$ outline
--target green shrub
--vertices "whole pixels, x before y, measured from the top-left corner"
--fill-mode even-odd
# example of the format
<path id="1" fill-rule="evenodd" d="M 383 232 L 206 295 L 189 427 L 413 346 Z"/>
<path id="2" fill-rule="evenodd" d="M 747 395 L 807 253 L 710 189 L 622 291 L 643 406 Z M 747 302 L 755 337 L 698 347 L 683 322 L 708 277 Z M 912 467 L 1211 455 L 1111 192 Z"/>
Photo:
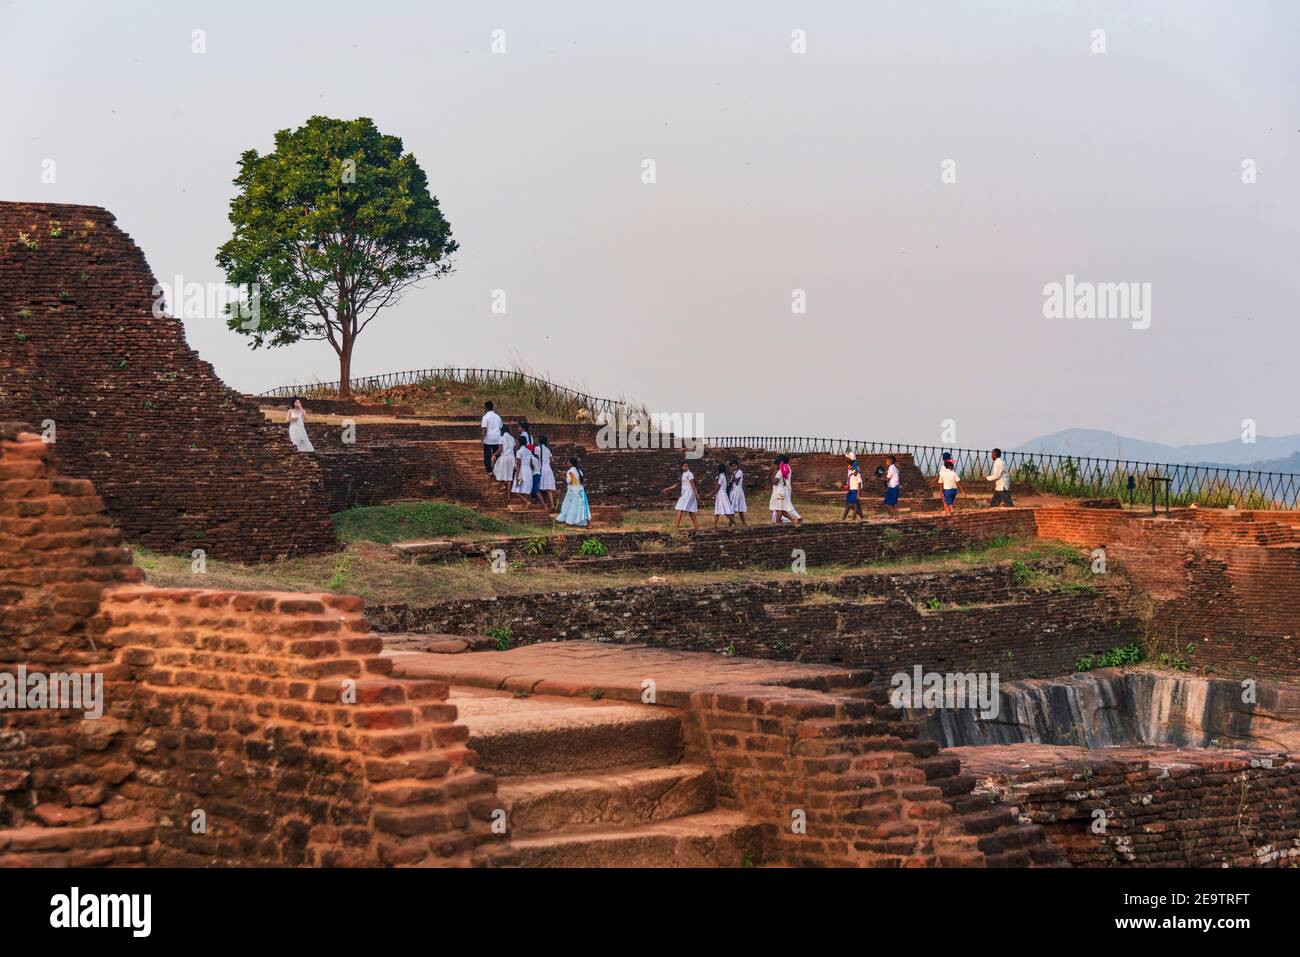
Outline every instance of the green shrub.
<path id="1" fill-rule="evenodd" d="M 494 627 L 488 631 L 488 636 L 494 640 L 497 651 L 505 651 L 509 649 L 511 640 L 513 635 L 511 627 L 506 626 L 501 627 Z"/>
<path id="2" fill-rule="evenodd" d="M 579 555 L 591 557 L 602 557 L 608 555 L 608 548 L 596 538 L 592 537 L 585 540 L 581 543 L 579 550 Z"/>

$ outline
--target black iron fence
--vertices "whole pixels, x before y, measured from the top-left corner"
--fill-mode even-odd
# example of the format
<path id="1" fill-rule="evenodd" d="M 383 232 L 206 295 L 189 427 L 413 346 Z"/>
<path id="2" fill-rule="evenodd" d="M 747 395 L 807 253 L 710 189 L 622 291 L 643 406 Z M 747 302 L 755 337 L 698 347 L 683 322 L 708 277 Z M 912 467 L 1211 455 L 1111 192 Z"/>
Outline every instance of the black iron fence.
<path id="1" fill-rule="evenodd" d="M 1006 451 L 1004 455 L 1014 488 L 1028 487 L 1073 497 L 1112 498 L 1135 502 L 1148 500 L 1155 478 L 1161 500 L 1176 506 L 1192 505 L 1262 509 L 1294 509 L 1300 506 L 1300 475 L 1208 466 L 1183 465 L 1041 453 Z M 796 436 L 725 436 L 705 439 L 706 446 L 757 449 L 779 453 L 907 453 L 926 476 L 935 476 L 946 453 L 953 458 L 955 468 L 963 478 L 985 478 L 993 471 L 990 451 L 912 444 Z"/>

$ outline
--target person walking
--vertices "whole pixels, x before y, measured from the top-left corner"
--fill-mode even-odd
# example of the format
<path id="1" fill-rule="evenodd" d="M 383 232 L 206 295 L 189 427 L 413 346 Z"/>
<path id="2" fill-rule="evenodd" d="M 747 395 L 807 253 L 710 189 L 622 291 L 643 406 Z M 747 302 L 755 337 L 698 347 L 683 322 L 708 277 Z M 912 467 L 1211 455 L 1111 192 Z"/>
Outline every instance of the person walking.
<path id="1" fill-rule="evenodd" d="M 1004 460 L 1000 449 L 994 448 L 991 453 L 993 460 L 992 474 L 985 477 L 995 484 L 991 500 L 990 507 L 1013 507 L 1009 471 Z"/>
<path id="2" fill-rule="evenodd" d="M 950 515 L 954 513 L 954 505 L 958 492 L 960 481 L 952 460 L 945 456 L 938 477 L 942 495 L 944 512 Z"/>
<path id="3" fill-rule="evenodd" d="M 791 470 L 783 455 L 774 460 L 773 489 L 769 502 L 769 509 L 771 513 L 771 524 L 780 526 L 785 520 L 797 525 L 801 524 L 801 517 L 794 511 L 791 499 Z"/>
<path id="4" fill-rule="evenodd" d="M 890 518 L 898 518 L 897 505 L 901 491 L 901 479 L 895 455 L 886 456 L 887 465 L 885 476 L 886 485 L 884 499 L 885 510 Z"/>
<path id="5" fill-rule="evenodd" d="M 549 512 L 554 512 L 556 508 L 555 494 L 557 490 L 556 480 L 552 464 L 552 455 L 547 436 L 543 435 L 539 438 L 537 450 L 539 455 L 540 465 L 540 477 L 539 490 L 542 498 Z"/>
<path id="6" fill-rule="evenodd" d="M 507 508 L 510 501 L 511 492 L 515 471 L 516 461 L 514 453 L 516 443 L 514 438 L 511 434 L 508 426 L 502 425 L 500 429 L 501 433 L 499 446 L 494 456 L 493 469 L 493 475 L 498 482 L 502 483 L 505 491 L 504 504 Z"/>
<path id="7" fill-rule="evenodd" d="M 682 471 L 679 498 L 675 506 L 676 518 L 673 526 L 674 530 L 679 528 L 684 514 L 688 514 L 695 529 L 699 529 L 697 515 L 699 498 L 694 476 L 688 461 L 684 461 L 681 467 Z M 662 490 L 666 494 L 673 490 L 674 486 L 670 485 Z"/>
<path id="8" fill-rule="evenodd" d="M 300 452 L 315 452 L 314 447 L 310 441 L 305 428 L 305 411 L 300 398 L 295 397 L 292 402 L 292 406 L 288 413 L 286 421 L 289 423 L 288 434 L 296 449 Z"/>
<path id="9" fill-rule="evenodd" d="M 860 492 L 863 481 L 856 458 L 852 458 L 848 467 L 847 484 L 847 491 L 844 512 L 840 521 L 846 521 L 852 511 L 856 520 L 865 520 L 860 499 Z"/>
<path id="10" fill-rule="evenodd" d="M 745 516 L 747 505 L 743 484 L 744 474 L 737 460 L 733 458 L 729 463 L 732 467 L 729 491 L 729 495 L 734 513 L 742 526 L 747 525 Z"/>
<path id="11" fill-rule="evenodd" d="M 589 503 L 585 487 L 585 476 L 579 465 L 579 460 L 576 456 L 570 458 L 570 466 L 565 475 L 567 492 L 560 511 L 554 520 L 558 523 L 578 527 L 588 527 L 591 519 Z"/>
<path id="12" fill-rule="evenodd" d="M 502 419 L 494 410 L 494 403 L 487 400 L 484 404 L 485 412 L 481 420 L 481 428 L 485 471 L 490 475 L 493 471 L 493 459 L 500 447 L 501 439 Z"/>
<path id="13" fill-rule="evenodd" d="M 735 512 L 729 493 L 727 468 L 724 463 L 719 463 L 717 468 L 716 487 L 714 494 L 715 503 L 713 528 L 717 529 L 720 518 L 724 516 L 728 518 L 728 528 L 734 527 L 735 521 Z"/>

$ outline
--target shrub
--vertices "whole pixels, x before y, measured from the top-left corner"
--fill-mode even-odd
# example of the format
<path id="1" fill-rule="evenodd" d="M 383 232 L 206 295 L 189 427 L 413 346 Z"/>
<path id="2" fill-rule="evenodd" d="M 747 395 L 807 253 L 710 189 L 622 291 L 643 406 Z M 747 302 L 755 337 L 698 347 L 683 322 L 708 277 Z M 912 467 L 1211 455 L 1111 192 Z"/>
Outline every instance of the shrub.
<path id="1" fill-rule="evenodd" d="M 608 555 L 608 548 L 596 538 L 592 537 L 583 541 L 579 549 L 579 555 L 591 557 L 602 557 Z"/>
<path id="2" fill-rule="evenodd" d="M 488 636 L 494 640 L 497 651 L 505 651 L 509 649 L 513 633 L 511 627 L 505 626 L 503 627 L 495 627 L 489 630 Z"/>

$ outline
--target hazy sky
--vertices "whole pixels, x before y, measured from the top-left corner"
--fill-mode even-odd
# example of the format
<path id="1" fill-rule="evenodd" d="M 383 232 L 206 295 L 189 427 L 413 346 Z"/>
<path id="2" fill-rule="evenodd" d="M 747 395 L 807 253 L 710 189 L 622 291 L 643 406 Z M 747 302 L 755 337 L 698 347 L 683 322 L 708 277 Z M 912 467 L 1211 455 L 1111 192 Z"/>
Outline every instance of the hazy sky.
<path id="1" fill-rule="evenodd" d="M 161 278 L 221 281 L 213 254 L 231 232 L 226 215 L 241 150 L 271 150 L 274 133 L 316 114 L 371 117 L 417 156 L 461 246 L 455 273 L 414 292 L 358 339 L 354 375 L 442 365 L 506 366 L 512 358 L 598 394 L 635 397 L 656 410 L 704 413 L 707 433 L 804 434 L 939 444 L 941 421 L 955 419 L 958 445 L 1013 444 L 1067 426 L 1097 427 L 1170 443 L 1232 439 L 1250 417 L 1265 436 L 1300 431 L 1295 387 L 1300 293 L 1300 3 L 1280 2 L 711 2 L 240 2 L 0 2 L 0 199 L 90 203 L 113 210 Z M 256 352 L 215 318 L 186 320 L 189 343 L 239 390 L 337 377 L 337 358 L 324 342 Z M 1094 283 L 1150 283 L 1150 328 L 1114 318 L 1045 319 L 1044 286 L 1070 275 Z M 493 289 L 506 290 L 507 315 L 490 313 Z M 807 314 L 791 313 L 793 290 L 806 290 Z M 655 160 L 657 182 L 642 183 L 642 160 Z M 492 53 L 492 30 L 505 31 L 506 53 Z M 41 182 L 44 160 L 55 160 L 56 183 Z M 195 29 L 205 30 L 206 53 L 191 52 Z M 956 183 L 942 182 L 944 160 L 955 160 Z M 806 35 L 806 54 L 792 52 L 794 30 Z M 1258 181 L 1242 183 L 1247 159 Z"/>

